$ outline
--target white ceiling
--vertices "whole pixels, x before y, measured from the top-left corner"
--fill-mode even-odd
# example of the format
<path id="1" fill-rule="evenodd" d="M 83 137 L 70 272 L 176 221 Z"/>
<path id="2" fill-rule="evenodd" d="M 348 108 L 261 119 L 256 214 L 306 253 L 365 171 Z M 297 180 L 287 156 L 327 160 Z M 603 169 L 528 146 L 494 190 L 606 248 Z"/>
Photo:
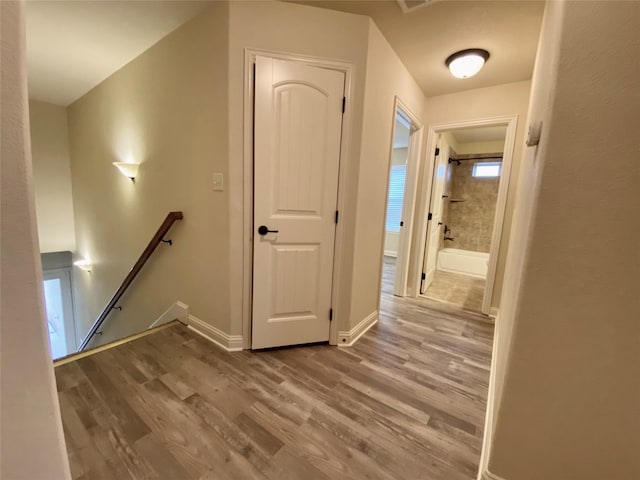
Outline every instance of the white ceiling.
<path id="1" fill-rule="evenodd" d="M 371 16 L 428 97 L 436 95 L 529 79 L 532 73 L 543 8 L 542 1 L 467 1 L 439 0 L 405 15 L 395 0 L 361 0 L 357 1 L 327 0 L 293 0 L 301 3 Z M 26 8 L 27 48 L 30 98 L 67 106 L 188 20 L 208 7 L 209 2 L 201 0 L 105 0 L 49 1 L 28 0 Z M 492 54 L 485 68 L 475 78 L 457 79 L 451 76 L 444 65 L 445 58 L 451 53 L 464 48 L 485 48 Z"/>
<path id="2" fill-rule="evenodd" d="M 544 1 L 474 1 L 440 0 L 405 14 L 402 11 L 396 0 L 285 0 L 297 3 L 370 16 L 384 35 L 427 96 L 432 96 L 531 79 L 544 7 Z M 490 52 L 491 57 L 481 72 L 473 78 L 459 79 L 452 76 L 444 64 L 445 59 L 454 52 L 469 48 L 483 48 Z"/>
<path id="3" fill-rule="evenodd" d="M 73 1 L 38 1 L 28 0 L 26 6 L 26 20 L 29 96 L 34 99 L 65 106 L 73 102 L 185 22 L 208 7 L 208 1 L 117 1 L 113 0 Z"/>

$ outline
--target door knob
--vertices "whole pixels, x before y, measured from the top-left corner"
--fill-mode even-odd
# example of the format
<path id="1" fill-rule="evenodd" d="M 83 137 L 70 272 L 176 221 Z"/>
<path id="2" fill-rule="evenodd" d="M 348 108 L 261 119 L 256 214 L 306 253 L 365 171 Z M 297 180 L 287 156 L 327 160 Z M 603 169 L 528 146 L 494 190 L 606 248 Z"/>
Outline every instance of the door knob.
<path id="1" fill-rule="evenodd" d="M 267 226 L 263 225 L 261 225 L 258 229 L 258 233 L 261 235 L 265 235 L 268 233 L 277 233 L 280 231 L 276 230 L 270 230 Z"/>

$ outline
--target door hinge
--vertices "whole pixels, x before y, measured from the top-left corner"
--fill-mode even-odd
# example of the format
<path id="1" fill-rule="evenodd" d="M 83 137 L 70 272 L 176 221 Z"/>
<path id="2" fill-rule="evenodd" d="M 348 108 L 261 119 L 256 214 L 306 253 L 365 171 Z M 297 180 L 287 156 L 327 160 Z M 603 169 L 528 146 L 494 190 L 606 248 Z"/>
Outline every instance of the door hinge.
<path id="1" fill-rule="evenodd" d="M 346 109 L 346 98 L 347 97 L 343 96 L 342 103 L 342 113 L 345 113 Z"/>
<path id="2" fill-rule="evenodd" d="M 339 217 L 339 212 L 337 209 L 335 212 L 335 222 L 337 225 Z"/>
<path id="3" fill-rule="evenodd" d="M 426 278 L 426 274 L 423 272 L 421 275 L 421 280 L 425 280 Z"/>
<path id="4" fill-rule="evenodd" d="M 333 317 L 333 310 L 334 309 L 330 308 L 329 315 L 329 320 L 332 321 Z"/>
<path id="5" fill-rule="evenodd" d="M 429 212 L 428 215 L 427 219 L 428 221 L 432 220 L 432 212 Z"/>
<path id="6" fill-rule="evenodd" d="M 435 155 L 438 156 L 440 152 L 440 150 L 441 149 L 437 148 L 435 150 Z"/>

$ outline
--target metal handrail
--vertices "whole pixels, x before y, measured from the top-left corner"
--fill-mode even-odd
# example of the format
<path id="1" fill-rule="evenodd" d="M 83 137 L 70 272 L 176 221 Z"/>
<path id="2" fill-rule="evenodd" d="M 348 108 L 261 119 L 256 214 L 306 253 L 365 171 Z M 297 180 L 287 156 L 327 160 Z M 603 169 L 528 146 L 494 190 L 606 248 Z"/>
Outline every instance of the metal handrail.
<path id="1" fill-rule="evenodd" d="M 164 237 L 175 221 L 183 219 L 183 213 L 179 211 L 169 213 L 129 273 L 123 281 L 89 331 L 81 343 L 78 351 L 83 351 L 87 346 L 91 340 L 113 309 L 122 309 L 115 306 L 128 288 L 157 247 L 162 242 L 171 244 L 171 240 L 164 240 Z"/>

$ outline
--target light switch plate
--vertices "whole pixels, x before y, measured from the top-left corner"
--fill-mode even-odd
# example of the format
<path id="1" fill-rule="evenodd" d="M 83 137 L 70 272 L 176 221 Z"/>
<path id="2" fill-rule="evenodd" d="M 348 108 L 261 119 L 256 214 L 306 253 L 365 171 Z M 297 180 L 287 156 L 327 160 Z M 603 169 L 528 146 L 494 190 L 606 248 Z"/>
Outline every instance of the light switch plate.
<path id="1" fill-rule="evenodd" d="M 216 191 L 223 191 L 224 189 L 224 182 L 223 173 L 213 173 L 213 190 Z"/>
<path id="2" fill-rule="evenodd" d="M 528 134 L 526 141 L 526 145 L 530 147 L 539 145 L 542 127 L 542 122 L 532 122 L 529 126 Z"/>

